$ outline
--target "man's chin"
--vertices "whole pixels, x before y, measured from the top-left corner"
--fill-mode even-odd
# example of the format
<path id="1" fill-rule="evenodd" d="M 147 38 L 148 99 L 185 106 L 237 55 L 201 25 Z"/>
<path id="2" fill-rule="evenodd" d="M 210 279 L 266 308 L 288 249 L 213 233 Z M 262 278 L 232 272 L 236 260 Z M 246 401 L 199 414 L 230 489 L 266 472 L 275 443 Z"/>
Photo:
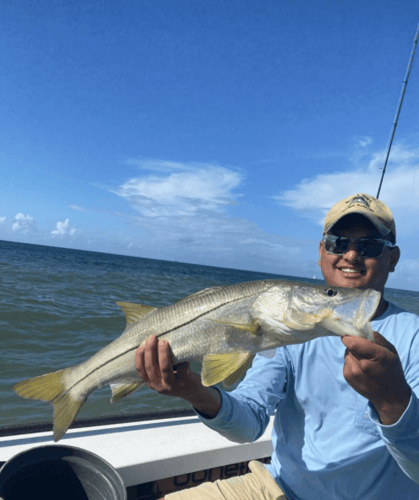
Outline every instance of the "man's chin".
<path id="1" fill-rule="evenodd" d="M 329 284 L 336 286 L 351 288 L 367 289 L 369 287 L 365 283 L 365 277 L 361 273 L 345 274 L 341 271 L 337 271 L 334 277 L 333 282 L 329 281 Z"/>

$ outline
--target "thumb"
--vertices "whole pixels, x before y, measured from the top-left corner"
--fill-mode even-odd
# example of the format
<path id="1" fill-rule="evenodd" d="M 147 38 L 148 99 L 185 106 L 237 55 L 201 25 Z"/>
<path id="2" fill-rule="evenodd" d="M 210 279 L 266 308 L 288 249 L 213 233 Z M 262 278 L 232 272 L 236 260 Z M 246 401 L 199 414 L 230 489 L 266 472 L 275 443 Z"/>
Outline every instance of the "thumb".
<path id="1" fill-rule="evenodd" d="M 379 333 L 379 332 L 375 331 L 373 333 L 375 341 L 376 344 L 381 346 L 387 349 L 391 352 L 395 354 L 397 354 L 396 348 L 384 337 Z"/>

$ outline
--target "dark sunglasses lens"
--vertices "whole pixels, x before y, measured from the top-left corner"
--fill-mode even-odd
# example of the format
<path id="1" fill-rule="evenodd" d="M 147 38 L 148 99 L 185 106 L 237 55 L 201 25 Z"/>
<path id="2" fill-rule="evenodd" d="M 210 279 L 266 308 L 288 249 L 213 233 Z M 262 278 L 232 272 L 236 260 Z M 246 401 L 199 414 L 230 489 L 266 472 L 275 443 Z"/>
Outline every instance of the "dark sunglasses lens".
<path id="1" fill-rule="evenodd" d="M 375 258 L 381 256 L 383 252 L 385 244 L 383 241 L 372 239 L 361 239 L 356 242 L 357 250 L 361 256 L 369 258 Z M 340 255 L 346 253 L 350 246 L 351 242 L 348 238 L 342 237 L 337 237 L 332 235 L 325 238 L 325 250 L 329 253 Z"/>
<path id="2" fill-rule="evenodd" d="M 338 254 L 342 254 L 346 252 L 349 247 L 350 243 L 350 239 L 343 237 L 336 237 L 330 236 L 326 238 L 326 243 L 325 247 L 327 252 L 329 253 Z"/>
<path id="3" fill-rule="evenodd" d="M 377 240 L 359 240 L 357 244 L 358 250 L 361 255 L 367 257 L 374 258 L 382 255 L 385 244 L 384 242 Z"/>

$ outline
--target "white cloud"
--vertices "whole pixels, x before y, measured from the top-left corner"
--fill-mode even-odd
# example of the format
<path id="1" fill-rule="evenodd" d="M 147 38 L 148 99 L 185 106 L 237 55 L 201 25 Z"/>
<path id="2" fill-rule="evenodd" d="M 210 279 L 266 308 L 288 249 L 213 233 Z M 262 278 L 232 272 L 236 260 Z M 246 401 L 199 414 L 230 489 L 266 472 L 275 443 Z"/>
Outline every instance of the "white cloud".
<path id="1" fill-rule="evenodd" d="M 376 196 L 382 172 L 381 168 L 384 162 L 386 152 L 374 153 L 368 163 L 363 167 L 356 165 L 353 170 L 319 175 L 310 179 L 305 179 L 292 190 L 285 191 L 274 197 L 281 204 L 298 211 L 301 216 L 312 220 L 321 226 L 327 212 L 334 203 L 352 194 L 363 192 Z M 381 190 L 380 199 L 389 205 L 395 216 L 396 222 L 419 217 L 419 148 L 407 148 L 399 145 L 393 148 Z M 408 230 L 416 231 L 416 225 L 400 224 L 404 231 Z"/>
<path id="2" fill-rule="evenodd" d="M 75 204 L 70 204 L 69 207 L 70 208 L 73 210 L 81 212 L 87 212 L 89 211 L 85 208 Z"/>
<path id="3" fill-rule="evenodd" d="M 258 227 L 256 223 L 246 218 L 232 217 L 229 209 L 241 195 L 238 191 L 242 186 L 244 178 L 243 172 L 217 165 L 200 163 L 186 164 L 150 160 L 146 162 L 130 162 L 143 170 L 150 170 L 143 175 L 130 179 L 120 186 L 108 190 L 123 198 L 138 211 L 140 215 L 114 214 L 130 222 L 134 229 L 126 243 L 129 248 L 134 248 L 143 256 L 166 260 L 201 263 L 226 267 L 260 270 L 268 272 L 279 272 L 286 269 L 288 274 L 301 275 L 305 266 L 297 263 L 297 257 L 309 242 L 283 236 L 267 233 Z M 309 263 L 310 269 L 315 264 Z"/>
<path id="4" fill-rule="evenodd" d="M 401 246 L 402 256 L 395 273 L 390 275 L 388 286 L 407 289 L 418 289 L 419 275 L 419 265 L 417 261 L 417 242 L 419 238 L 419 228 L 415 221 L 419 219 L 419 148 L 400 144 L 393 147 L 379 198 L 390 206 L 396 222 L 397 240 Z M 321 226 L 328 211 L 336 202 L 350 195 L 363 192 L 376 196 L 382 172 L 386 151 L 355 156 L 351 159 L 358 158 L 351 170 L 319 175 L 309 179 L 305 179 L 293 189 L 285 191 L 275 197 L 278 203 L 297 211 L 300 216 L 311 220 Z M 360 158 L 364 158 L 364 165 L 361 164 Z"/>
<path id="5" fill-rule="evenodd" d="M 127 181 L 118 188 L 108 190 L 124 198 L 145 217 L 172 216 L 193 216 L 200 212 L 213 211 L 222 212 L 226 206 L 232 204 L 239 195 L 232 192 L 242 181 L 243 175 L 236 171 L 215 165 L 209 164 L 186 164 L 158 161 L 151 161 L 146 165 L 141 162 L 141 168 L 160 172 L 160 175 L 147 175 L 133 178 Z"/>
<path id="6" fill-rule="evenodd" d="M 357 138 L 357 144 L 356 144 L 358 148 L 365 148 L 373 143 L 373 138 L 369 136 L 362 136 Z"/>
<path id="7" fill-rule="evenodd" d="M 29 215 L 25 215 L 22 213 L 18 213 L 15 217 L 15 221 L 12 226 L 12 231 L 23 234 L 27 234 L 36 230 L 36 226 L 35 221 L 33 217 Z"/>
<path id="8" fill-rule="evenodd" d="M 137 162 L 133 160 L 129 163 L 144 171 L 120 185 L 106 189 L 124 199 L 137 211 L 138 215 L 114 213 L 118 217 L 124 218 L 132 227 L 128 234 L 121 230 L 119 241 L 125 248 L 145 257 L 175 261 L 198 263 L 241 269 L 250 269 L 295 276 L 320 277 L 318 265 L 318 239 L 303 239 L 265 232 L 253 221 L 243 217 L 232 217 L 231 205 L 235 204 L 243 187 L 244 176 L 241 171 L 210 164 L 185 164 L 157 161 Z M 278 202 L 299 212 L 301 216 L 322 224 L 324 216 L 334 203 L 348 195 L 362 191 L 376 194 L 381 171 L 377 168 L 384 154 L 372 154 L 369 149 L 371 143 L 368 138 L 361 138 L 358 147 L 364 147 L 364 152 L 358 156 L 358 162 L 351 171 L 320 175 L 311 179 L 306 179 L 291 190 L 280 193 L 277 198 Z M 419 152 L 396 147 L 391 169 L 386 176 L 384 189 L 380 198 L 389 203 L 392 208 L 394 204 L 388 199 L 402 177 L 411 176 L 402 185 L 405 191 L 398 203 L 405 202 L 407 187 L 413 185 L 417 173 L 419 183 Z M 360 158 L 365 162 L 360 166 Z M 395 214 L 399 225 L 400 218 Z"/>
<path id="9" fill-rule="evenodd" d="M 58 221 L 56 224 L 56 229 L 51 231 L 51 235 L 54 237 L 61 237 L 68 234 L 68 235 L 72 236 L 76 234 L 76 230 L 77 229 L 73 228 L 70 229 L 69 224 L 69 220 L 68 218 L 64 221 Z"/>
<path id="10" fill-rule="evenodd" d="M 0 224 L 2 224 L 6 221 L 6 217 L 5 216 L 1 216 L 3 217 L 0 217 Z"/>
<path id="11" fill-rule="evenodd" d="M 181 162 L 169 161 L 157 159 L 141 159 L 131 158 L 125 162 L 127 165 L 134 166 L 141 170 L 146 170 L 165 173 L 170 173 L 176 170 L 185 171 L 193 171 L 196 166 L 205 166 L 206 164 L 195 162 L 187 163 Z"/>

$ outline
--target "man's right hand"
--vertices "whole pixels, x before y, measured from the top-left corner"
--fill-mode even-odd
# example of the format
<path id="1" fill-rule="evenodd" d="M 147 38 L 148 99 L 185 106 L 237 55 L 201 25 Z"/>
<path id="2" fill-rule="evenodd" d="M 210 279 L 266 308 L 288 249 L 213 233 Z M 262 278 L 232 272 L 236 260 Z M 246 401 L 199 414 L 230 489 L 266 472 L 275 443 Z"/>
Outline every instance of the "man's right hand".
<path id="1" fill-rule="evenodd" d="M 144 344 L 137 348 L 135 356 L 135 366 L 140 375 L 150 388 L 161 394 L 179 397 L 186 400 L 207 418 L 212 418 L 216 416 L 221 406 L 221 397 L 219 392 L 215 388 L 202 386 L 201 376 L 190 369 L 189 363 L 173 364 L 174 356 L 168 341 L 165 339 L 160 340 L 154 335 L 150 335 Z"/>
<path id="2" fill-rule="evenodd" d="M 140 375 L 150 388 L 161 394 L 180 397 L 187 399 L 188 391 L 199 376 L 190 369 L 189 363 L 183 363 L 179 364 L 174 367 L 173 363 L 174 357 L 168 341 L 164 339 L 160 340 L 154 335 L 150 335 L 144 344 L 137 349 L 135 357 L 135 362 L 136 368 Z"/>

